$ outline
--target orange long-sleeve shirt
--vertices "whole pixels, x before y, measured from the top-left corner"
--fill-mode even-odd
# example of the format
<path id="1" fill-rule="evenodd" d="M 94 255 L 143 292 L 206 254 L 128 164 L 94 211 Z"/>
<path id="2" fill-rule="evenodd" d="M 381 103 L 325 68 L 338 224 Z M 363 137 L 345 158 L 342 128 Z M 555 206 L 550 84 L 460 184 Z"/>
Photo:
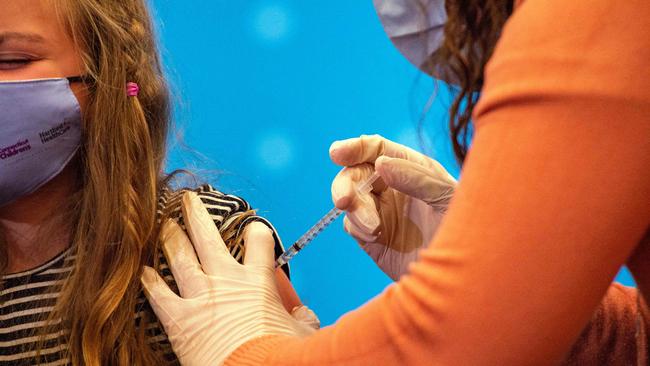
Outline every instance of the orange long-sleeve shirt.
<path id="1" fill-rule="evenodd" d="M 303 365 L 343 364 L 510 365 L 548 365 L 564 360 L 597 308 L 601 329 L 585 330 L 583 342 L 599 344 L 598 335 L 611 336 L 617 322 L 634 323 L 622 311 L 631 307 L 617 302 L 625 293 L 611 293 L 600 303 L 619 267 L 627 262 L 647 300 L 650 293 L 650 240 L 643 240 L 650 226 L 650 5 L 649 0 L 529 0 L 519 6 L 508 23 L 486 71 L 486 83 L 474 117 L 477 131 L 453 202 L 433 242 L 405 277 L 366 305 L 341 318 L 337 323 L 303 339 L 279 336 L 264 337 L 247 342 L 231 355 L 226 364 Z M 640 298 L 641 309 L 636 309 L 645 319 L 639 323 L 640 354 L 647 351 L 648 310 Z"/>

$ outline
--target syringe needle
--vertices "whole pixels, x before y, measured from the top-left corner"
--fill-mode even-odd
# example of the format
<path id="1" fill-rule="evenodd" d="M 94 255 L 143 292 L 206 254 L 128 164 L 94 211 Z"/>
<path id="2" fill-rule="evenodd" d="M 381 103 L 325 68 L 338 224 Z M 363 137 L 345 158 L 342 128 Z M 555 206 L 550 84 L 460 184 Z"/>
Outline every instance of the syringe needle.
<path id="1" fill-rule="evenodd" d="M 301 250 L 314 239 L 328 226 L 340 216 L 344 212 L 336 207 L 334 207 L 313 226 L 286 250 L 280 255 L 276 261 L 276 267 L 279 267 L 285 264 L 297 254 Z M 372 189 L 372 185 L 379 177 L 378 173 L 374 172 L 369 178 L 359 184 L 356 188 L 358 193 L 363 194 L 369 193 Z"/>
<path id="2" fill-rule="evenodd" d="M 325 215 L 282 254 L 276 261 L 276 267 L 284 265 L 317 236 L 321 232 L 341 215 L 344 212 L 338 209 L 339 208 L 334 207 Z"/>

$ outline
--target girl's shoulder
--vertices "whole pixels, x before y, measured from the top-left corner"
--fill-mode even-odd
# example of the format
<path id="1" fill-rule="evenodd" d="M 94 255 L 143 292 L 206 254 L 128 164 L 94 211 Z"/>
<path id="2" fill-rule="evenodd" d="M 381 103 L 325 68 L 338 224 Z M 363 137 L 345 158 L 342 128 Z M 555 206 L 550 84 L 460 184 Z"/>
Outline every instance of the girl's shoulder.
<path id="1" fill-rule="evenodd" d="M 224 193 L 207 184 L 197 188 L 172 190 L 167 188 L 162 190 L 158 200 L 158 220 L 173 219 L 185 230 L 185 226 L 181 203 L 182 195 L 188 191 L 195 191 L 208 211 L 214 223 L 219 230 L 232 256 L 242 264 L 244 255 L 244 244 L 242 239 L 243 229 L 249 224 L 255 221 L 264 223 L 272 230 L 275 241 L 275 253 L 277 258 L 285 249 L 276 230 L 270 222 L 264 218 L 257 215 L 248 202 L 242 198 L 234 195 Z M 146 335 L 152 347 L 160 352 L 165 359 L 170 364 L 176 365 L 178 362 L 164 331 L 144 294 L 140 293 L 137 302 L 136 319 L 144 319 L 149 323 L 146 327 Z M 159 248 L 155 265 L 161 276 L 174 293 L 179 294 L 178 287 L 169 266 L 163 250 Z M 289 268 L 285 265 L 283 269 L 289 277 Z"/>
<path id="2" fill-rule="evenodd" d="M 196 193 L 201 199 L 210 213 L 217 216 L 217 226 L 221 227 L 224 219 L 234 214 L 247 212 L 251 210 L 250 204 L 242 198 L 237 196 L 224 193 L 216 189 L 209 184 L 205 184 L 193 189 L 185 188 L 173 190 L 169 188 L 164 188 L 161 193 L 158 200 L 158 212 L 161 217 L 164 213 L 173 218 L 182 218 L 181 205 L 181 198 L 185 192 L 192 191 Z"/>
<path id="3" fill-rule="evenodd" d="M 253 222 L 261 222 L 272 230 L 275 241 L 275 253 L 277 258 L 284 251 L 284 247 L 276 229 L 268 220 L 260 216 L 256 212 L 246 200 L 238 196 L 222 192 L 207 184 L 205 184 L 193 189 L 182 189 L 176 190 L 164 189 L 160 195 L 158 203 L 158 214 L 160 218 L 168 218 L 174 220 L 185 230 L 184 220 L 181 205 L 181 198 L 186 191 L 195 191 L 205 206 L 233 257 L 241 263 L 244 255 L 243 230 L 247 225 Z M 284 265 L 283 269 L 289 277 L 289 267 Z"/>

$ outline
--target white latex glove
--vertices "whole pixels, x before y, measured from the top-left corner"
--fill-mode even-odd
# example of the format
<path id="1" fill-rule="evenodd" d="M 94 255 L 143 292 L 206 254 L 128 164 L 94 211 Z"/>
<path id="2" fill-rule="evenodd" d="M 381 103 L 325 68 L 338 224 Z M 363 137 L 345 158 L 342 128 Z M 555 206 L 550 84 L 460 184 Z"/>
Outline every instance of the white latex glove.
<path id="1" fill-rule="evenodd" d="M 320 329 L 320 321 L 316 314 L 310 309 L 305 305 L 301 305 L 295 307 L 291 312 L 292 317 L 296 320 L 306 325 L 315 330 Z"/>
<path id="2" fill-rule="evenodd" d="M 332 182 L 332 196 L 335 206 L 347 212 L 344 221 L 344 229 L 356 239 L 359 244 L 386 274 L 394 280 L 398 280 L 407 270 L 409 264 L 417 259 L 418 252 L 430 242 L 437 229 L 452 196 L 456 183 L 455 179 L 436 161 L 407 147 L 388 140 L 378 135 L 363 137 L 334 142 L 330 149 L 330 157 L 337 164 L 345 167 Z M 382 178 L 373 185 L 374 189 L 370 194 L 361 194 L 354 188 L 376 170 Z"/>
<path id="3" fill-rule="evenodd" d="M 244 264 L 239 264 L 229 253 L 217 229 L 199 198 L 192 191 L 184 194 L 182 207 L 186 225 L 191 241 L 174 221 L 167 222 L 163 230 L 163 247 L 181 295 L 177 297 L 153 268 L 145 267 L 142 280 L 145 291 L 153 309 L 164 328 L 175 353 L 182 364 L 186 366 L 221 365 L 234 350 L 247 341 L 264 335 L 275 334 L 302 336 L 312 333 L 313 329 L 293 318 L 284 308 L 277 289 L 274 272 L 274 242 L 271 232 L 263 223 L 252 223 L 247 226 L 244 239 L 246 246 Z"/>

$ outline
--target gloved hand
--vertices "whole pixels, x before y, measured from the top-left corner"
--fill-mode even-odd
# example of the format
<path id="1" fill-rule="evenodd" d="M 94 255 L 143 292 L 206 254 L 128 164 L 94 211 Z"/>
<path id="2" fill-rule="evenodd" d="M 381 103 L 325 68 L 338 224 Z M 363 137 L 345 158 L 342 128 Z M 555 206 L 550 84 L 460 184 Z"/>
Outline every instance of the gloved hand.
<path id="1" fill-rule="evenodd" d="M 295 307 L 291 312 L 291 316 L 296 320 L 302 323 L 315 330 L 320 329 L 320 321 L 316 314 L 310 309 L 305 305 L 301 305 Z"/>
<path id="2" fill-rule="evenodd" d="M 385 273 L 394 280 L 398 280 L 407 270 L 409 264 L 417 259 L 418 252 L 430 242 L 442 218 L 454 191 L 456 181 L 438 162 L 416 151 L 377 135 L 357 138 L 334 142 L 330 149 L 330 157 L 337 164 L 345 167 L 332 182 L 332 196 L 334 203 L 339 209 L 347 211 L 344 221 L 344 229 L 355 238 L 360 245 Z M 362 194 L 355 189 L 357 185 L 371 175 L 375 169 L 382 178 L 373 185 L 373 191 L 369 194 Z"/>
<path id="3" fill-rule="evenodd" d="M 283 307 L 277 288 L 274 275 L 274 241 L 270 230 L 262 223 L 252 223 L 246 228 L 245 239 L 246 251 L 243 265 L 238 263 L 229 253 L 217 229 L 199 198 L 191 191 L 183 196 L 183 212 L 190 240 L 179 226 L 170 220 L 163 229 L 163 248 L 182 297 L 176 296 L 154 269 L 146 266 L 141 280 L 147 296 L 153 309 L 164 328 L 175 353 L 183 365 L 220 365 L 238 347 L 247 341 L 263 335 L 278 334 L 301 336 L 310 334 L 315 330 L 293 318 Z"/>

